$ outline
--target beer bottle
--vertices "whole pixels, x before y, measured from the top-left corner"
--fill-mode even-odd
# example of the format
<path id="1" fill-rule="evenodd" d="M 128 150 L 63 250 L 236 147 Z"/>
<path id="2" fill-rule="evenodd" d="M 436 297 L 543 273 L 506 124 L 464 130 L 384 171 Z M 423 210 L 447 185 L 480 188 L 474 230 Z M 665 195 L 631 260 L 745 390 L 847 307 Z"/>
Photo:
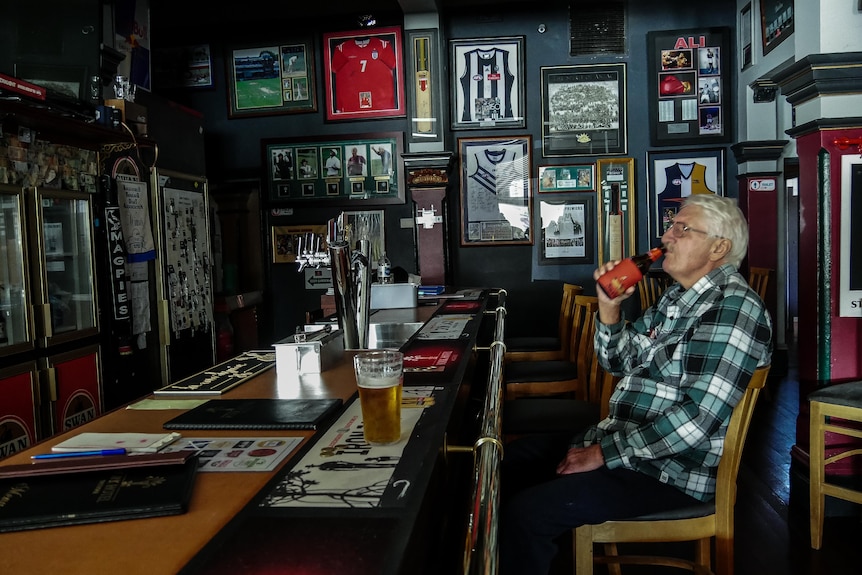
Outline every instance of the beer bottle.
<path id="1" fill-rule="evenodd" d="M 648 253 L 636 255 L 621 261 L 611 270 L 600 276 L 597 281 L 599 285 L 609 298 L 614 299 L 620 296 L 629 288 L 641 280 L 653 262 L 659 259 L 665 253 L 666 249 L 663 245 L 652 249 Z"/>

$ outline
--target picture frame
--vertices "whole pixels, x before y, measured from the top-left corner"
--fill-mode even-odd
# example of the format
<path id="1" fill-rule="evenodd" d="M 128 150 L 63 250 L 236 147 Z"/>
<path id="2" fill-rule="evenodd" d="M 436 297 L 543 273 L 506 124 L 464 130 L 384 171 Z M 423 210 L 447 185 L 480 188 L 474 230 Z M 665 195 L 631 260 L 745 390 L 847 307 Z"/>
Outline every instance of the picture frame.
<path id="1" fill-rule="evenodd" d="M 458 138 L 458 147 L 461 160 L 461 246 L 513 245 L 532 245 L 531 190 L 531 161 L 532 139 L 529 135 L 496 138 L 492 137 Z"/>
<path id="2" fill-rule="evenodd" d="M 575 165 L 545 166 L 538 166 L 538 193 L 551 193 L 574 192 L 595 191 L 595 164 L 577 164 Z"/>
<path id="3" fill-rule="evenodd" d="M 443 138 L 443 72 L 444 64 L 441 60 L 438 31 L 434 29 L 417 29 L 406 31 L 406 43 L 408 55 L 405 59 L 407 73 L 405 77 L 410 80 L 405 82 L 407 98 L 407 114 L 410 124 L 408 135 L 408 143 L 425 143 L 442 142 Z"/>
<path id="4" fill-rule="evenodd" d="M 739 39 L 740 69 L 744 70 L 753 64 L 753 19 L 752 4 L 748 3 L 740 11 L 738 27 L 739 33 Z"/>
<path id="5" fill-rule="evenodd" d="M 341 204 L 348 202 L 359 202 L 366 205 L 403 204 L 405 200 L 404 168 L 402 155 L 404 138 L 403 132 L 377 132 L 352 135 L 348 138 L 326 137 L 269 138 L 261 140 L 261 154 L 264 173 L 263 178 L 267 185 L 270 204 L 306 202 Z"/>
<path id="6" fill-rule="evenodd" d="M 608 155 L 625 154 L 627 150 L 627 84 L 625 63 L 613 64 L 540 67 L 542 94 L 542 140 L 544 157 L 583 155 Z"/>
<path id="7" fill-rule="evenodd" d="M 647 33 L 649 72 L 648 78 L 650 139 L 653 146 L 672 145 L 704 145 L 730 142 L 733 129 L 730 82 L 734 59 L 730 49 L 730 29 L 726 27 L 715 27 L 651 32 Z"/>
<path id="8" fill-rule="evenodd" d="M 647 151 L 647 157 L 649 189 L 648 194 L 650 209 L 649 223 L 650 227 L 649 239 L 651 243 L 662 236 L 679 210 L 682 202 L 689 193 L 713 193 L 721 196 L 725 196 L 725 148 L 701 149 L 685 151 L 661 152 Z"/>
<path id="9" fill-rule="evenodd" d="M 302 252 L 309 249 L 305 244 L 317 243 L 319 251 L 326 251 L 327 247 L 326 239 L 327 229 L 326 224 L 314 224 L 310 225 L 295 225 L 271 226 L 271 240 L 272 264 L 295 263 Z"/>
<path id="10" fill-rule="evenodd" d="M 794 0 L 760 0 L 761 32 L 763 55 L 767 54 L 794 33 Z"/>
<path id="11" fill-rule="evenodd" d="M 346 234 L 350 236 L 350 241 L 354 243 L 361 239 L 368 239 L 370 243 L 369 265 L 372 269 L 376 269 L 385 252 L 386 247 L 385 238 L 385 210 L 366 210 L 362 211 L 343 211 L 345 227 L 349 230 Z"/>
<path id="12" fill-rule="evenodd" d="M 214 84 L 213 79 L 211 50 L 209 44 L 200 44 L 186 47 L 184 53 L 184 59 L 186 63 L 182 85 L 186 88 L 211 88 Z"/>
<path id="13" fill-rule="evenodd" d="M 595 245 L 594 247 L 595 197 L 589 193 L 578 195 L 567 195 L 543 196 L 538 199 L 536 229 L 540 230 L 539 265 L 557 265 L 590 264 L 594 263 Z"/>
<path id="14" fill-rule="evenodd" d="M 299 38 L 281 43 L 264 43 L 227 47 L 225 53 L 229 119 L 312 112 L 317 112 L 317 99 L 314 69 L 315 59 L 313 44 L 306 38 Z"/>
<path id="15" fill-rule="evenodd" d="M 526 111 L 525 88 L 524 35 L 491 38 L 454 39 L 449 41 L 451 74 L 450 83 L 453 93 L 450 99 L 451 129 L 525 128 Z M 486 75 L 481 74 L 483 69 L 490 70 Z"/>
<path id="16" fill-rule="evenodd" d="M 623 259 L 637 254 L 637 197 L 635 185 L 635 158 L 604 158 L 597 161 L 597 211 L 598 265 L 602 265 L 608 261 Z"/>
<path id="17" fill-rule="evenodd" d="M 402 32 L 399 26 L 377 28 L 328 33 L 323 34 L 323 52 L 326 112 L 326 121 L 333 121 L 375 118 L 393 118 L 406 116 L 404 89 L 404 65 L 402 49 Z"/>

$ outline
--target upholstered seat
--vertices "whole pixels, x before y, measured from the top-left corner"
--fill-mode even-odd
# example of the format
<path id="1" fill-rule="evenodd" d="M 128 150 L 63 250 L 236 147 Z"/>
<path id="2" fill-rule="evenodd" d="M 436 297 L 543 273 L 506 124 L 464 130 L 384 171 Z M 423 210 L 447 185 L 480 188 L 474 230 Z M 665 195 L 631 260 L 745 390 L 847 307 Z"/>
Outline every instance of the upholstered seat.
<path id="1" fill-rule="evenodd" d="M 506 349 L 505 360 L 509 362 L 555 360 L 565 360 L 568 356 L 568 350 L 571 343 L 572 333 L 571 329 L 573 312 L 575 303 L 575 297 L 581 294 L 583 290 L 582 286 L 564 282 L 558 324 L 558 330 L 556 334 L 529 336 L 513 336 L 505 338 Z"/>
<path id="2" fill-rule="evenodd" d="M 838 435 L 862 440 L 862 381 L 858 381 L 827 386 L 808 395 L 810 411 L 809 421 L 810 427 L 809 460 L 810 522 L 811 548 L 820 549 L 822 543 L 825 501 L 826 495 L 862 505 L 862 491 L 830 483 L 826 475 L 826 466 L 849 457 L 862 455 L 862 442 L 844 441 L 839 445 L 829 447 L 829 457 L 826 457 L 826 439 L 828 434 L 832 437 Z"/>
<path id="3" fill-rule="evenodd" d="M 561 360 L 506 362 L 503 379 L 506 399 L 530 396 L 574 396 L 580 399 L 587 399 L 587 389 L 579 380 L 579 372 L 587 373 L 592 354 L 595 316 L 598 305 L 598 297 L 578 295 L 574 299 L 574 306 L 571 319 L 571 337 L 567 357 Z"/>

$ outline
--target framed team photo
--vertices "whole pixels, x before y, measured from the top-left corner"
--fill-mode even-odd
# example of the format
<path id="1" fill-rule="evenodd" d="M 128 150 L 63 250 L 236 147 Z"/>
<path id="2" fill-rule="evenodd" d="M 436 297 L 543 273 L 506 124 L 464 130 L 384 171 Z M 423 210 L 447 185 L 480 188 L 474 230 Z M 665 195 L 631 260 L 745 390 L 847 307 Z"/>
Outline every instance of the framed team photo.
<path id="1" fill-rule="evenodd" d="M 626 63 L 617 64 L 541 67 L 543 156 L 604 155 L 623 154 L 627 151 L 626 113 Z"/>
<path id="2" fill-rule="evenodd" d="M 450 100 L 451 127 L 453 129 L 525 128 L 524 48 L 525 36 L 509 37 L 449 40 L 451 80 L 453 93 Z"/>
<path id="3" fill-rule="evenodd" d="M 404 86 L 404 66 L 402 48 L 402 32 L 399 26 L 388 27 L 323 34 L 324 78 L 326 97 L 326 120 L 331 121 L 374 118 L 406 117 Z"/>
<path id="4" fill-rule="evenodd" d="M 226 52 L 226 76 L 228 80 L 228 116 L 230 119 L 317 111 L 317 96 L 315 88 L 314 67 L 315 59 L 312 42 L 306 38 L 290 42 L 229 47 Z"/>
<path id="5" fill-rule="evenodd" d="M 538 166 L 538 193 L 544 193 L 595 191 L 595 166 L 591 164 L 581 164 L 579 165 L 545 166 Z"/>
<path id="6" fill-rule="evenodd" d="M 734 58 L 730 50 L 730 29 L 726 27 L 662 31 L 647 33 L 649 71 L 648 79 L 650 136 L 652 146 L 673 145 L 694 145 L 731 142 L 732 122 L 730 112 L 730 76 L 733 71 Z"/>
<path id="7" fill-rule="evenodd" d="M 458 138 L 461 170 L 461 246 L 516 245 L 532 245 L 531 216 L 531 146 L 532 140 L 529 135 L 503 138 Z"/>
<path id="8" fill-rule="evenodd" d="M 672 223 L 685 198 L 693 194 L 713 194 L 724 196 L 725 153 L 723 148 L 712 149 L 682 150 L 670 152 L 648 152 L 647 156 L 650 216 L 650 244 L 660 238 Z"/>
<path id="9" fill-rule="evenodd" d="M 401 154 L 404 144 L 404 132 L 377 132 L 361 134 L 353 134 L 346 138 L 326 136 L 304 136 L 261 139 L 261 151 L 269 201 L 275 205 L 290 203 L 309 202 L 336 205 L 343 203 L 381 204 L 403 204 L 405 200 L 404 168 Z"/>

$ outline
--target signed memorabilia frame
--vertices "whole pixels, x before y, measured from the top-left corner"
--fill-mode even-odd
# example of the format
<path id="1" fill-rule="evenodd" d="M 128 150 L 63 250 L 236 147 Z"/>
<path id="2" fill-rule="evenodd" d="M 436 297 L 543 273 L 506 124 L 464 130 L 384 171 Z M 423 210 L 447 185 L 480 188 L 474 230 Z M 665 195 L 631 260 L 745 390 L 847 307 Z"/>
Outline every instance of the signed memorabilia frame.
<path id="1" fill-rule="evenodd" d="M 714 193 L 720 196 L 725 196 L 725 150 L 721 148 L 712 149 L 681 150 L 670 152 L 647 152 L 648 179 L 649 185 L 648 195 L 650 208 L 649 221 L 650 226 L 649 235 L 651 244 L 662 236 L 678 211 L 686 193 Z M 682 185 L 684 180 L 690 180 L 689 184 Z M 703 166 L 703 171 L 696 167 Z M 668 196 L 662 197 L 666 191 Z"/>
<path id="2" fill-rule="evenodd" d="M 533 243 L 531 208 L 531 135 L 495 138 L 487 137 L 458 139 L 458 147 L 461 160 L 461 246 L 513 245 L 529 245 Z"/>
<path id="3" fill-rule="evenodd" d="M 730 142 L 733 130 L 732 94 L 730 88 L 730 77 L 735 71 L 734 60 L 730 45 L 730 29 L 726 27 L 713 27 L 651 32 L 647 34 L 648 56 L 649 118 L 651 145 L 705 145 Z"/>
<path id="4" fill-rule="evenodd" d="M 542 133 L 543 157 L 582 155 L 605 155 L 626 154 L 627 148 L 626 63 L 541 67 L 542 107 Z"/>
<path id="5" fill-rule="evenodd" d="M 612 259 L 623 259 L 637 254 L 637 237 L 636 233 L 637 215 L 636 204 L 637 200 L 634 158 L 608 158 L 598 160 L 596 167 L 598 184 L 597 188 L 598 266 Z M 617 226 L 616 216 L 620 218 Z"/>
<path id="6" fill-rule="evenodd" d="M 526 112 L 524 64 L 525 35 L 493 38 L 457 39 L 449 40 L 452 96 L 450 100 L 451 106 L 451 129 L 524 128 Z M 483 75 L 479 69 L 483 61 L 487 61 L 489 72 Z M 489 84 L 487 94 L 478 95 L 487 80 Z M 502 81 L 502 92 L 496 83 Z M 497 89 L 496 95 L 492 95 L 491 89 Z"/>
<path id="7" fill-rule="evenodd" d="M 323 50 L 326 114 L 326 121 L 334 121 L 379 118 L 406 117 L 404 87 L 404 64 L 402 46 L 402 30 L 398 26 L 323 33 Z M 356 76 L 357 66 L 367 75 L 370 83 L 359 83 Z"/>
<path id="8" fill-rule="evenodd" d="M 261 151 L 263 178 L 267 185 L 270 204 L 305 202 L 317 202 L 329 204 L 339 204 L 356 202 L 369 205 L 378 204 L 405 204 L 404 168 L 402 155 L 404 138 L 402 132 L 378 132 L 352 135 L 348 138 L 326 137 L 269 138 L 261 140 Z M 353 149 L 359 158 L 354 162 Z"/>
<path id="9" fill-rule="evenodd" d="M 442 142 L 444 122 L 442 101 L 444 101 L 443 65 L 437 29 L 419 29 L 405 31 L 406 39 L 407 55 L 405 59 L 406 69 L 405 83 L 407 98 L 407 116 L 409 120 L 408 143 L 421 143 Z"/>
<path id="10" fill-rule="evenodd" d="M 763 51 L 764 56 L 794 33 L 794 0 L 760 0 L 761 32 Z"/>
<path id="11" fill-rule="evenodd" d="M 538 193 L 582 192 L 595 190 L 595 164 L 575 164 L 577 165 L 538 166 Z"/>
<path id="12" fill-rule="evenodd" d="M 225 55 L 228 101 L 228 115 L 230 119 L 317 111 L 317 98 L 314 72 L 315 58 L 313 46 L 309 39 L 299 38 L 291 41 L 227 47 Z"/>
<path id="13" fill-rule="evenodd" d="M 535 228 L 541 230 L 540 241 L 539 265 L 594 264 L 594 245 L 595 199 L 593 194 L 580 194 L 578 195 L 542 196 L 536 199 L 538 203 Z"/>

